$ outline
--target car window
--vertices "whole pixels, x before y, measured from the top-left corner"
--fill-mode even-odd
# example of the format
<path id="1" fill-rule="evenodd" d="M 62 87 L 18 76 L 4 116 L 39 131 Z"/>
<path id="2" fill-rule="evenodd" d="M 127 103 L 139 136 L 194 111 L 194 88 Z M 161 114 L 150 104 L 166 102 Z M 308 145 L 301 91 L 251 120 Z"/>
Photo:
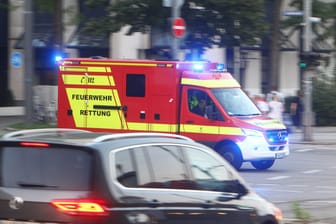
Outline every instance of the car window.
<path id="1" fill-rule="evenodd" d="M 138 177 L 135 169 L 135 165 L 133 159 L 132 160 L 131 150 L 127 149 L 128 150 L 123 150 L 116 153 L 115 162 L 115 166 L 117 178 L 118 182 L 127 187 L 137 187 L 138 185 Z M 143 171 L 146 172 L 148 171 Z"/>
<path id="2" fill-rule="evenodd" d="M 191 165 L 192 174 L 200 189 L 204 190 L 217 191 L 231 191 L 233 190 L 228 188 L 231 187 L 232 181 L 232 175 L 226 167 L 221 161 L 202 150 L 191 148 L 185 148 L 184 150 L 186 154 Z"/>
<path id="3" fill-rule="evenodd" d="M 4 147 L 0 149 L 0 185 L 4 187 L 42 188 L 50 188 L 58 190 L 87 190 L 89 189 L 92 170 L 92 155 L 84 151 L 61 148 L 45 148 L 27 147 L 23 148 L 19 147 Z"/>
<path id="4" fill-rule="evenodd" d="M 116 162 L 117 178 L 120 183 L 127 187 L 167 188 L 182 189 L 189 189 L 194 188 L 194 184 L 189 179 L 186 171 L 185 164 L 178 146 L 161 145 L 159 146 L 151 146 L 141 147 L 130 150 L 124 150 L 116 153 Z"/>

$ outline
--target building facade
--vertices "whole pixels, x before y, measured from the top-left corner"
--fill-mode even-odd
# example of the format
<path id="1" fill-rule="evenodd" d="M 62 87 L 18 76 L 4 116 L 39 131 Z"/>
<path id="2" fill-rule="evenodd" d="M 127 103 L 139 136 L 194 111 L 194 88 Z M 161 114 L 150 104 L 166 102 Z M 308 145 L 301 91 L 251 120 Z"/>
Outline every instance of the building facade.
<path id="1" fill-rule="evenodd" d="M 54 49 L 59 49 L 69 57 L 78 57 L 101 56 L 119 59 L 142 59 L 146 57 L 145 51 L 150 48 L 153 41 L 150 34 L 143 34 L 137 33 L 131 36 L 125 36 L 126 28 L 117 33 L 114 33 L 107 36 L 89 36 L 80 34 L 81 24 L 75 26 L 71 21 L 71 16 L 67 14 L 59 15 L 55 15 L 47 12 L 41 13 L 34 11 L 34 23 L 33 28 L 32 41 L 34 52 L 33 60 L 34 66 L 34 78 L 33 80 L 34 96 L 37 95 L 38 101 L 44 105 L 57 100 L 57 80 L 56 67 L 52 61 L 52 55 L 58 52 Z M 8 32 L 8 48 L 2 48 L 8 52 L 7 63 L 8 79 L 2 80 L 8 83 L 8 88 L 16 102 L 23 102 L 25 99 L 25 74 L 23 41 L 25 13 L 24 15 L 24 1 L 20 0 L 7 0 L 15 8 L 9 11 L 7 16 L 8 20 L 0 20 L 7 22 Z M 216 48 L 208 50 L 202 57 L 207 60 L 227 64 L 233 68 L 239 68 L 233 70 L 236 77 L 247 92 L 251 95 L 262 93 L 263 84 L 262 70 L 263 72 L 262 57 L 268 57 L 262 54 L 259 48 L 251 49 L 238 48 L 234 50 L 239 52 L 238 56 L 233 56 L 234 60 L 228 61 L 228 49 Z M 282 48 L 279 60 L 279 91 L 286 95 L 294 95 L 296 91 L 300 88 L 300 69 L 298 65 L 298 50 L 299 32 L 296 32 L 284 41 L 288 43 L 293 43 L 292 46 Z M 60 7 L 64 10 L 70 8 L 75 11 L 83 13 L 87 16 L 94 16 L 96 12 L 85 8 L 84 1 L 72 0 L 65 0 L 54 7 Z M 290 10 L 288 4 L 290 0 L 285 0 L 283 6 L 283 11 Z M 331 74 L 334 61 L 323 71 Z M 185 52 L 181 49 L 178 53 L 179 58 L 183 60 L 185 56 Z M 59 37 L 60 30 L 51 29 L 61 23 L 61 37 Z"/>

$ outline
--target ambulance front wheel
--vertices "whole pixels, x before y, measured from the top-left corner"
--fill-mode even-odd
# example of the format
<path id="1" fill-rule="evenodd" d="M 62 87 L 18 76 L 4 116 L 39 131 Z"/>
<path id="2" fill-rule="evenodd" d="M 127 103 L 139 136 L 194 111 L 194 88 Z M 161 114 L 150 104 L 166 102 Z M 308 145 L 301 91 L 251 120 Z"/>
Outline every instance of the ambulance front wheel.
<path id="1" fill-rule="evenodd" d="M 252 166 L 259 170 L 265 170 L 270 168 L 274 164 L 275 160 L 261 160 L 259 161 L 253 161 L 251 162 Z"/>
<path id="2" fill-rule="evenodd" d="M 239 170 L 241 167 L 243 162 L 241 153 L 239 149 L 236 145 L 232 144 L 228 144 L 221 146 L 221 148 L 219 150 L 220 155 L 228 161 L 235 169 Z"/>

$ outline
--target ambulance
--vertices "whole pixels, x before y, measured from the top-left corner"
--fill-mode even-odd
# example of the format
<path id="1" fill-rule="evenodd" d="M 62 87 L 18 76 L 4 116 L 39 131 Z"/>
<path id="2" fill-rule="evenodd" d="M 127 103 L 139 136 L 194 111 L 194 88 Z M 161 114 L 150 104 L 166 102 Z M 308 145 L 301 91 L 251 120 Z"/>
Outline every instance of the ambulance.
<path id="1" fill-rule="evenodd" d="M 244 162 L 250 162 L 254 168 L 261 170 L 270 169 L 276 160 L 289 156 L 288 132 L 285 125 L 279 121 L 264 117 L 257 107 L 241 88 L 240 84 L 224 69 L 222 64 L 210 62 L 137 60 L 120 60 L 99 58 L 70 58 L 64 59 L 58 63 L 58 128 L 75 128 L 93 131 L 106 132 L 149 132 L 172 133 L 189 137 L 210 147 L 231 163 L 236 169 L 240 169 Z"/>

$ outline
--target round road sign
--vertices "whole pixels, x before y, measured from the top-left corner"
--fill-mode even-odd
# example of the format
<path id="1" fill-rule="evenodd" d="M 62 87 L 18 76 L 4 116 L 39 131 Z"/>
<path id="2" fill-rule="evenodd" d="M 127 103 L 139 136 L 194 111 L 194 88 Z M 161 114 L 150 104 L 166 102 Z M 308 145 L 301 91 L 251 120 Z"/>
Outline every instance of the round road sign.
<path id="1" fill-rule="evenodd" d="M 172 27 L 172 31 L 175 37 L 180 38 L 184 35 L 186 30 L 186 26 L 185 22 L 183 18 L 177 17 L 179 18 L 175 18 L 173 21 Z"/>

